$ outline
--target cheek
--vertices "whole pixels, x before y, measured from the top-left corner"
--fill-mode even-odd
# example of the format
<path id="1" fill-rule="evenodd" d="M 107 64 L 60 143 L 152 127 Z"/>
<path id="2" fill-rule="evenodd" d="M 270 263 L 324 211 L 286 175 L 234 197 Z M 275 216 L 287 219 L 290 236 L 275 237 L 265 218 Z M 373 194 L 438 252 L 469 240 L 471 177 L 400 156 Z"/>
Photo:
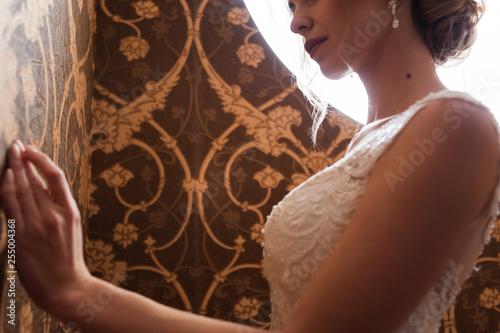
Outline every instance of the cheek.
<path id="1" fill-rule="evenodd" d="M 346 61 L 351 64 L 360 56 L 372 54 L 377 48 L 384 44 L 384 41 L 388 35 L 387 31 L 392 20 L 387 10 L 365 10 L 365 14 L 352 17 L 349 26 L 349 31 L 340 45 L 340 50 Z"/>
<path id="2" fill-rule="evenodd" d="M 339 0 L 329 0 L 328 4 L 323 10 L 321 15 L 322 21 L 326 25 L 331 43 L 333 46 L 338 47 L 344 40 L 348 40 L 350 27 L 347 8 L 345 8 L 339 4 Z"/>
<path id="3" fill-rule="evenodd" d="M 332 78 L 336 78 L 343 77 L 351 72 L 345 62 L 353 66 L 358 56 L 367 52 L 379 38 L 391 17 L 379 16 L 374 14 L 384 10 L 387 0 L 328 0 L 320 13 L 321 21 L 327 28 L 330 41 L 329 51 L 330 59 L 324 59 L 326 63 L 322 71 L 325 76 Z"/>
<path id="4" fill-rule="evenodd" d="M 391 16 L 387 8 L 388 0 L 345 0 L 346 6 L 345 10 L 343 12 L 345 18 L 343 27 L 348 25 L 348 36 L 346 37 L 346 41 L 352 43 L 360 43 L 359 36 L 368 34 L 368 37 L 373 38 L 377 35 L 386 27 L 391 23 Z M 347 12 L 350 13 L 348 20 L 347 16 Z M 362 40 L 360 44 L 364 44 Z"/>
<path id="5" fill-rule="evenodd" d="M 329 53 L 333 59 L 331 62 L 340 63 L 345 63 L 341 60 L 346 60 L 349 64 L 351 59 L 347 59 L 346 55 L 349 55 L 353 39 L 352 29 L 348 26 L 348 22 L 345 16 L 331 24 L 329 34 L 330 43 L 329 44 Z"/>

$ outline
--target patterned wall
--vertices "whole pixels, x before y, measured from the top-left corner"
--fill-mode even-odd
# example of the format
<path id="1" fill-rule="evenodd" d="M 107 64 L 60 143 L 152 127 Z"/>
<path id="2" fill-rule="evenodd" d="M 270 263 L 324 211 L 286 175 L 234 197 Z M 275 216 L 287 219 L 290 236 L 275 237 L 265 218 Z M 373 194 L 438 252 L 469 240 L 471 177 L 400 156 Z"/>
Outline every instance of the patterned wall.
<path id="1" fill-rule="evenodd" d="M 45 75 L 34 78 L 38 98 L 56 90 L 60 95 L 57 100 L 67 126 L 54 133 L 53 107 L 41 108 L 39 117 L 49 115 L 34 140 L 12 131 L 12 126 L 1 127 L 5 142 L 18 137 L 35 142 L 46 131 L 43 148 L 66 169 L 86 222 L 86 258 L 88 267 L 94 275 L 165 304 L 196 313 L 255 326 L 268 327 L 270 310 L 268 288 L 262 269 L 262 228 L 271 209 L 285 194 L 316 172 L 340 159 L 358 125 L 340 113 L 333 111 L 319 135 L 319 150 L 313 150 L 308 133 L 311 123 L 303 97 L 291 84 L 290 74 L 274 56 L 256 29 L 241 0 L 169 0 L 161 1 L 101 0 L 96 6 L 95 70 L 94 82 L 87 68 L 92 55 L 88 37 L 95 28 L 91 2 L 63 0 L 55 4 L 45 22 L 68 25 L 59 30 L 58 41 L 72 37 L 65 45 L 76 45 L 76 54 L 72 48 L 53 49 L 58 62 L 66 51 L 69 58 L 62 82 L 45 94 Z M 445 317 L 441 333 L 500 332 L 500 271 L 499 263 L 500 225 L 497 221 L 492 241 L 479 261 L 482 269 L 473 275 Z M 28 302 L 18 330 L 27 332 L 54 332 L 69 331 Z M 26 121 L 23 104 L 31 99 L 25 97 L 9 110 L 14 124 L 40 124 L 35 121 Z M 92 112 L 87 112 L 88 99 L 82 94 L 93 87 Z M 14 71 L 6 85 L 11 90 L 20 79 Z M 71 12 L 75 20 L 69 22 L 60 15 Z M 47 33 L 47 23 L 38 30 Z M 83 109 L 75 107 L 84 98 Z M 59 154 L 53 147 L 59 141 Z M 92 122 L 90 136 L 86 130 Z"/>
<path id="2" fill-rule="evenodd" d="M 98 139 L 92 157 L 92 179 L 93 199 L 87 245 L 89 268 L 99 276 L 171 306 L 214 317 L 266 326 L 269 314 L 268 287 L 262 273 L 262 228 L 271 209 L 285 194 L 308 177 L 340 158 L 357 125 L 346 117 L 332 116 L 320 141 L 321 151 L 313 151 L 307 131 L 312 124 L 303 99 L 291 82 L 291 75 L 273 56 L 255 27 L 241 1 L 138 1 L 101 1 L 97 11 L 99 29 L 96 41 L 96 74 L 92 134 Z"/>
<path id="3" fill-rule="evenodd" d="M 100 138 L 92 157 L 92 183 L 94 203 L 89 224 L 89 267 L 98 275 L 165 304 L 218 318 L 266 327 L 269 320 L 268 288 L 261 269 L 261 230 L 271 209 L 286 193 L 319 170 L 341 158 L 358 124 L 334 112 L 322 128 L 318 152 L 313 150 L 307 132 L 312 124 L 300 93 L 290 87 L 290 74 L 275 58 L 256 29 L 241 0 L 103 1 L 98 9 L 98 23 L 93 135 Z M 496 332 L 500 317 L 498 242 L 500 238 L 500 225 L 496 226 L 492 243 L 485 252 L 481 270 L 468 281 L 463 292 L 447 315 L 443 332 Z"/>
<path id="4" fill-rule="evenodd" d="M 6 149 L 13 140 L 18 139 L 37 147 L 46 153 L 65 171 L 77 202 L 81 208 L 84 222 L 88 219 L 87 215 L 89 198 L 90 158 L 91 102 L 93 74 L 93 49 L 92 34 L 96 27 L 94 5 L 93 1 L 73 0 L 0 0 L 0 130 L 1 134 L 0 145 L 1 168 L 3 173 L 6 161 Z M 2 273 L 1 277 L 3 294 L 0 322 L 1 330 L 7 332 L 44 332 L 55 331 L 61 324 L 49 315 L 41 311 L 30 301 L 19 282 L 16 287 L 16 327 L 6 323 L 11 319 L 6 316 L 5 277 Z M 2 264 L 5 259 L 5 252 L 2 253 Z"/>

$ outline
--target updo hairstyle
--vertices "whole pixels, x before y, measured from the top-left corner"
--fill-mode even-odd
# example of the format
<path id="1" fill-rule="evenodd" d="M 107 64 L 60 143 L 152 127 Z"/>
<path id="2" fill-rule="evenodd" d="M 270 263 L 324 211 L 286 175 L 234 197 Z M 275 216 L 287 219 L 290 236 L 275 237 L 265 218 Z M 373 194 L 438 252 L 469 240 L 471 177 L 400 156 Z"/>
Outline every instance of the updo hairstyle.
<path id="1" fill-rule="evenodd" d="M 476 27 L 484 12 L 485 6 L 483 0 L 411 0 L 413 20 L 423 40 L 430 52 L 436 65 L 442 65 L 451 60 L 461 61 L 465 59 L 468 55 L 470 50 L 476 39 Z"/>

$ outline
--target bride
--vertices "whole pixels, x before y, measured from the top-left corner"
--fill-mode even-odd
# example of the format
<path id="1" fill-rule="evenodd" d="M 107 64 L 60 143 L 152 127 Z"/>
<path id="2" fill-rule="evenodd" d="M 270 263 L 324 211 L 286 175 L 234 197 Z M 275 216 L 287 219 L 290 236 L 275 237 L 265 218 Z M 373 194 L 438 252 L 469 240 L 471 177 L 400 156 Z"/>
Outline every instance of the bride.
<path id="1" fill-rule="evenodd" d="M 288 194 L 272 211 L 265 228 L 264 262 L 271 293 L 273 330 L 289 333 L 316 332 L 437 332 L 441 318 L 456 296 L 488 239 L 488 231 L 494 220 L 500 192 L 499 171 L 499 128 L 489 110 L 467 94 L 447 90 L 436 74 L 436 66 L 463 56 L 474 42 L 476 25 L 484 8 L 474 0 L 290 0 L 288 4 L 292 15 L 291 31 L 303 37 L 305 50 L 327 77 L 336 80 L 353 70 L 360 76 L 369 97 L 369 122 L 354 138 L 344 158 L 314 176 Z M 172 309 L 132 292 L 114 286 L 92 276 L 87 269 L 83 257 L 80 215 L 62 171 L 44 154 L 17 141 L 11 146 L 9 164 L 2 185 L 2 202 L 7 218 L 15 220 L 18 273 L 26 289 L 37 304 L 65 322 L 67 327 L 88 332 L 257 332 L 261 330 Z M 391 22 L 360 39 L 360 34 L 374 19 L 373 13 L 385 12 Z M 36 169 L 46 178 L 44 182 Z"/>

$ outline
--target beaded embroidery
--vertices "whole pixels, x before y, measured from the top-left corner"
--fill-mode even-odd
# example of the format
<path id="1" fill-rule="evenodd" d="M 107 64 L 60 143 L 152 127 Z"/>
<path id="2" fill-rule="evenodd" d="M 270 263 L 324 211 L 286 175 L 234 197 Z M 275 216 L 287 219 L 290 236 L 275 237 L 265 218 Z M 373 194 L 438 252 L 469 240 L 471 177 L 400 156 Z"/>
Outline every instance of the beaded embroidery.
<path id="1" fill-rule="evenodd" d="M 468 95 L 463 93 L 446 90 L 436 93 L 432 93 L 409 108 L 366 134 L 341 160 L 310 178 L 293 190 L 278 204 L 273 209 L 269 216 L 265 229 L 264 267 L 271 291 L 272 314 L 271 329 L 283 329 L 290 320 L 301 296 L 321 265 L 336 247 L 367 185 L 370 172 L 380 157 L 415 114 L 429 101 L 438 98 L 459 98 L 480 105 L 477 101 Z M 443 271 L 440 280 L 428 293 L 425 299 L 398 332 L 402 333 L 437 332 L 440 320 L 460 290 L 459 273 L 463 270 L 463 266 L 450 260 Z M 500 185 L 498 187 L 487 218 L 493 220 L 488 223 L 483 240 L 485 244 L 489 239 L 487 236 L 496 215 Z"/>

